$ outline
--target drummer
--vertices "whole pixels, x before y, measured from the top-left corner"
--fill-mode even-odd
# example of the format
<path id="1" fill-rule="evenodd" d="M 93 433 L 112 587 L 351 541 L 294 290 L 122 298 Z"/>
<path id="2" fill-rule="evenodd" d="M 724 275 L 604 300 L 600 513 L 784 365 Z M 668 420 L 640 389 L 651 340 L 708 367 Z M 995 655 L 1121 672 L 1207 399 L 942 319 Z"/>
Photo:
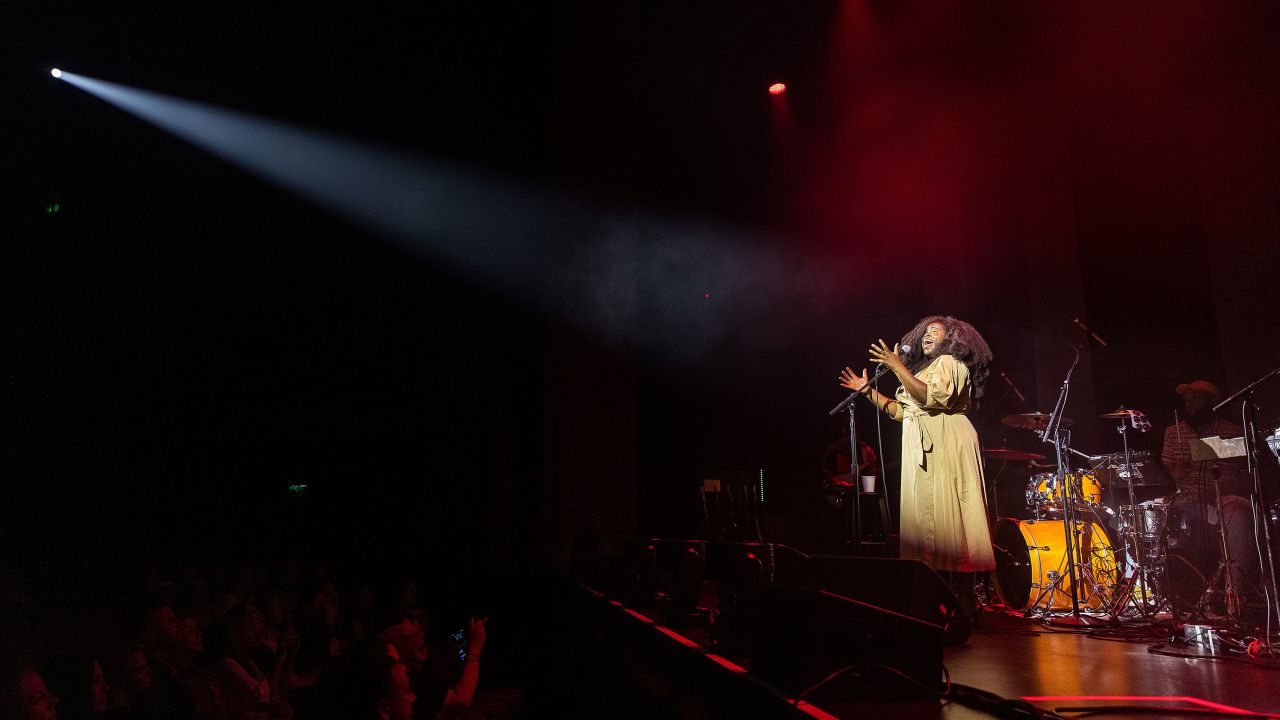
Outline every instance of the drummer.
<path id="1" fill-rule="evenodd" d="M 1173 514 L 1181 513 L 1190 536 L 1187 540 L 1201 570 L 1211 574 L 1219 559 L 1218 528 L 1220 521 L 1226 530 L 1232 563 L 1232 576 L 1243 581 L 1257 569 L 1249 489 L 1241 459 L 1192 461 L 1191 442 L 1204 437 L 1238 438 L 1244 433 L 1240 426 L 1216 415 L 1211 409 L 1221 398 L 1217 385 L 1202 379 L 1178 385 L 1176 391 L 1183 401 L 1183 415 L 1165 431 L 1161 461 L 1176 484 L 1177 494 L 1173 504 Z M 1219 515 L 1215 494 L 1215 477 L 1221 497 L 1222 519 Z"/>

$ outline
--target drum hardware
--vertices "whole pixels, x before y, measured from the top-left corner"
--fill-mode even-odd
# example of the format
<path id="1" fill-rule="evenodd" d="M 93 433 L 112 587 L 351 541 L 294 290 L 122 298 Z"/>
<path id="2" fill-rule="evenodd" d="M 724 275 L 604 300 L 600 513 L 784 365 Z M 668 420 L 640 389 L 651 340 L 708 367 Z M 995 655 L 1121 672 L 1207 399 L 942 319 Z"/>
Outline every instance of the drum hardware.
<path id="1" fill-rule="evenodd" d="M 1003 448 L 990 448 L 982 450 L 982 454 L 987 457 L 1004 461 L 1034 461 L 1043 460 L 1047 457 L 1041 454 Z"/>
<path id="2" fill-rule="evenodd" d="M 1077 512 L 1075 497 L 1083 500 L 1072 474 L 1068 472 L 1067 463 L 1069 449 L 1069 420 L 1063 415 L 1070 388 L 1071 377 L 1080 359 L 1080 346 L 1072 346 L 1075 356 L 1065 378 L 1053 410 L 1046 416 L 1040 413 L 1007 416 L 1001 420 L 1005 425 L 1035 430 L 1042 441 L 1054 446 L 1056 467 L 1055 477 L 1060 480 L 1062 507 L 1061 533 L 1063 540 L 1065 575 L 1058 568 L 1056 577 L 1044 576 L 1048 581 L 1024 612 L 1029 616 L 1037 611 L 1047 616 L 1056 610 L 1069 610 L 1070 617 L 1057 619 L 1058 624 L 1085 626 L 1099 623 L 1097 619 L 1080 615 L 1082 603 L 1087 609 L 1095 609 L 1106 601 L 1102 596 L 1093 592 L 1095 588 L 1106 587 L 1095 578 L 1095 563 L 1105 562 L 1107 554 L 1111 555 L 1109 566 L 1114 575 L 1114 555 L 1105 541 L 1105 532 L 1097 557 L 1092 550 L 1093 525 L 1087 526 L 1076 519 Z M 1069 601 L 1069 606 L 1061 599 L 1064 594 Z"/>
<path id="3" fill-rule="evenodd" d="M 1154 487 L 1172 484 L 1171 480 L 1150 452 L 1143 451 L 1132 451 L 1130 462 L 1126 464 L 1124 453 L 1093 456 L 1089 459 L 1094 463 L 1092 470 L 1108 486 L 1114 488 L 1129 485 L 1137 487 Z"/>
<path id="4" fill-rule="evenodd" d="M 1127 409 L 1122 406 L 1118 410 L 1098 416 L 1104 419 L 1128 419 L 1131 423 L 1133 427 L 1141 432 L 1149 432 L 1152 428 L 1151 424 L 1142 411 Z"/>
<path id="5" fill-rule="evenodd" d="M 1117 571 L 1115 556 L 1102 526 L 1097 523 L 1075 522 L 1071 543 L 1085 561 L 1074 572 L 1080 580 L 1079 590 L 1073 593 L 1072 574 L 1067 567 L 1067 541 L 1062 523 L 1056 520 L 1021 520 L 1006 518 L 998 522 L 993 534 L 997 566 L 992 576 L 997 594 L 1008 608 L 1022 610 L 1029 616 L 1036 612 L 1070 611 L 1074 595 L 1077 603 L 1093 612 L 1107 604 L 1115 588 Z"/>
<path id="6" fill-rule="evenodd" d="M 1009 415 L 1002 418 L 1001 423 L 1010 427 L 1039 431 L 1044 431 L 1053 415 L 1037 412 Z M 1067 428 L 1073 424 L 1073 420 L 1063 417 L 1059 417 L 1059 427 Z"/>
<path id="7" fill-rule="evenodd" d="M 1031 476 L 1026 491 L 1027 505 L 1037 519 L 1061 517 L 1064 492 L 1064 483 L 1059 482 L 1054 472 L 1042 472 Z M 1102 499 L 1101 494 L 1103 488 L 1092 474 L 1082 470 L 1068 475 L 1068 479 L 1075 489 L 1074 506 L 1079 512 L 1090 512 L 1100 505 Z"/>
<path id="8" fill-rule="evenodd" d="M 1164 537 L 1167 508 L 1162 504 L 1148 503 L 1138 504 L 1134 489 L 1144 477 L 1134 464 L 1135 456 L 1130 446 L 1128 433 L 1130 426 L 1142 432 L 1150 431 L 1151 425 L 1142 412 L 1121 407 L 1100 417 L 1117 420 L 1117 432 L 1122 436 L 1123 452 L 1119 457 L 1124 461 L 1116 467 L 1116 455 L 1109 456 L 1107 465 L 1114 473 L 1114 478 L 1125 486 L 1129 503 L 1121 506 L 1118 522 L 1125 547 L 1126 560 L 1133 564 L 1112 601 L 1109 613 L 1116 620 L 1130 605 L 1143 617 L 1153 617 L 1167 606 L 1167 599 L 1156 581 L 1164 578 Z"/>
<path id="9" fill-rule="evenodd" d="M 1241 620 L 1242 598 L 1236 585 L 1237 579 L 1231 571 L 1231 551 L 1227 537 L 1226 523 L 1223 511 L 1219 479 L 1216 472 L 1213 476 L 1214 497 L 1218 518 L 1219 560 L 1214 575 L 1206 585 L 1205 589 L 1197 605 L 1197 611 L 1202 616 L 1206 616 L 1216 599 L 1220 597 L 1224 600 L 1226 618 L 1234 624 Z"/>

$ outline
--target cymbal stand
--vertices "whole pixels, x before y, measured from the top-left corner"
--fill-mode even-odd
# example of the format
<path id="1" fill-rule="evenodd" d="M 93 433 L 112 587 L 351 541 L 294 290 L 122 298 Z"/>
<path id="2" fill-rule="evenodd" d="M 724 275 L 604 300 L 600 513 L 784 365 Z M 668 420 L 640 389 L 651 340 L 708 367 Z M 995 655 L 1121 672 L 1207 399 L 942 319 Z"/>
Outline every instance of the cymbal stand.
<path id="1" fill-rule="evenodd" d="M 1158 613 L 1161 601 L 1157 601 L 1154 606 L 1149 602 L 1152 592 L 1151 572 L 1146 559 L 1143 544 L 1143 537 L 1145 529 L 1145 520 L 1137 504 L 1134 491 L 1131 449 L 1128 438 L 1128 417 L 1120 417 L 1118 431 L 1122 437 L 1125 459 L 1124 468 L 1127 481 L 1129 500 L 1128 508 L 1132 516 L 1129 520 L 1129 529 L 1124 534 L 1126 549 L 1132 551 L 1136 566 L 1131 574 L 1119 586 L 1108 613 L 1113 621 L 1117 619 L 1132 598 L 1134 606 L 1144 618 L 1154 617 Z M 1140 599 L 1134 597 L 1134 585 L 1141 582 Z M 1121 524 L 1126 520 L 1121 508 Z"/>

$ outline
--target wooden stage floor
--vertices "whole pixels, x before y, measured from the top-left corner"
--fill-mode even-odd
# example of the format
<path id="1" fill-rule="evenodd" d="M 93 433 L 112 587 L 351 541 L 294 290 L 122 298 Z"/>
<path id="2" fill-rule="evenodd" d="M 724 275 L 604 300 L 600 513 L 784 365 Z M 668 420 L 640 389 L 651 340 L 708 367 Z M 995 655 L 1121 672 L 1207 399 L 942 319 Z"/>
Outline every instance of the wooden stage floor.
<path id="1" fill-rule="evenodd" d="M 1011 698 L 1024 698 L 1043 709 L 1075 708 L 1132 705 L 1152 708 L 1144 713 L 1106 713 L 1105 717 L 1191 717 L 1202 713 L 1179 713 L 1176 709 L 1229 712 L 1234 709 L 1263 713 L 1280 713 L 1280 663 L 1263 663 L 1240 656 L 1204 657 L 1197 646 L 1173 642 L 1169 623 L 1154 627 L 1056 627 L 988 607 L 967 643 L 944 648 L 944 661 L 952 681 Z M 944 712 L 943 717 L 983 717 L 984 713 L 973 714 Z M 1064 715 L 1077 716 L 1081 713 L 1060 711 Z"/>
<path id="2" fill-rule="evenodd" d="M 1050 624 L 988 606 L 966 644 L 944 646 L 943 660 L 952 688 L 951 699 L 903 701 L 849 699 L 866 697 L 865 691 L 851 690 L 835 682 L 805 697 L 813 710 L 800 714 L 820 718 L 914 718 L 950 720 L 999 717 L 1133 718 L 1190 717 L 1280 717 L 1280 661 L 1261 661 L 1238 655 L 1208 656 L 1196 646 L 1172 640 L 1175 626 L 1170 621 L 1081 628 Z M 615 611 L 658 631 L 662 642 L 678 644 L 745 677 L 751 677 L 749 660 L 708 646 L 706 629 L 663 621 L 662 614 L 645 608 L 630 608 L 591 590 L 599 602 L 611 605 Z M 1028 703 L 1045 715 L 1022 713 L 1018 707 L 994 707 L 998 700 L 1011 701 L 1026 711 Z M 792 701 L 779 690 L 774 694 L 788 702 Z M 675 707 L 673 717 L 685 717 Z"/>

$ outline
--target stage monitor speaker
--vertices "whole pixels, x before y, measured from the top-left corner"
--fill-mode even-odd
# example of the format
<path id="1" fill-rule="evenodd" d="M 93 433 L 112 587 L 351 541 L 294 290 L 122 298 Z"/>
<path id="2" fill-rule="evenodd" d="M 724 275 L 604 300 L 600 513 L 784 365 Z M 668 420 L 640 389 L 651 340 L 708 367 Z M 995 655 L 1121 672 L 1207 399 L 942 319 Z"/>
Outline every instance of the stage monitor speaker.
<path id="1" fill-rule="evenodd" d="M 909 616 L 942 627 L 945 644 L 964 644 L 971 632 L 971 623 L 955 594 L 941 577 L 920 560 L 814 555 L 808 558 L 805 586 L 829 590 L 834 593 Z"/>
<path id="2" fill-rule="evenodd" d="M 932 697 L 941 691 L 943 672 L 942 630 L 939 626 L 823 590 L 773 584 L 760 586 L 760 621 L 752 645 L 750 671 L 796 698 L 838 670 L 846 670 L 820 694 L 855 693 L 857 697 Z"/>

